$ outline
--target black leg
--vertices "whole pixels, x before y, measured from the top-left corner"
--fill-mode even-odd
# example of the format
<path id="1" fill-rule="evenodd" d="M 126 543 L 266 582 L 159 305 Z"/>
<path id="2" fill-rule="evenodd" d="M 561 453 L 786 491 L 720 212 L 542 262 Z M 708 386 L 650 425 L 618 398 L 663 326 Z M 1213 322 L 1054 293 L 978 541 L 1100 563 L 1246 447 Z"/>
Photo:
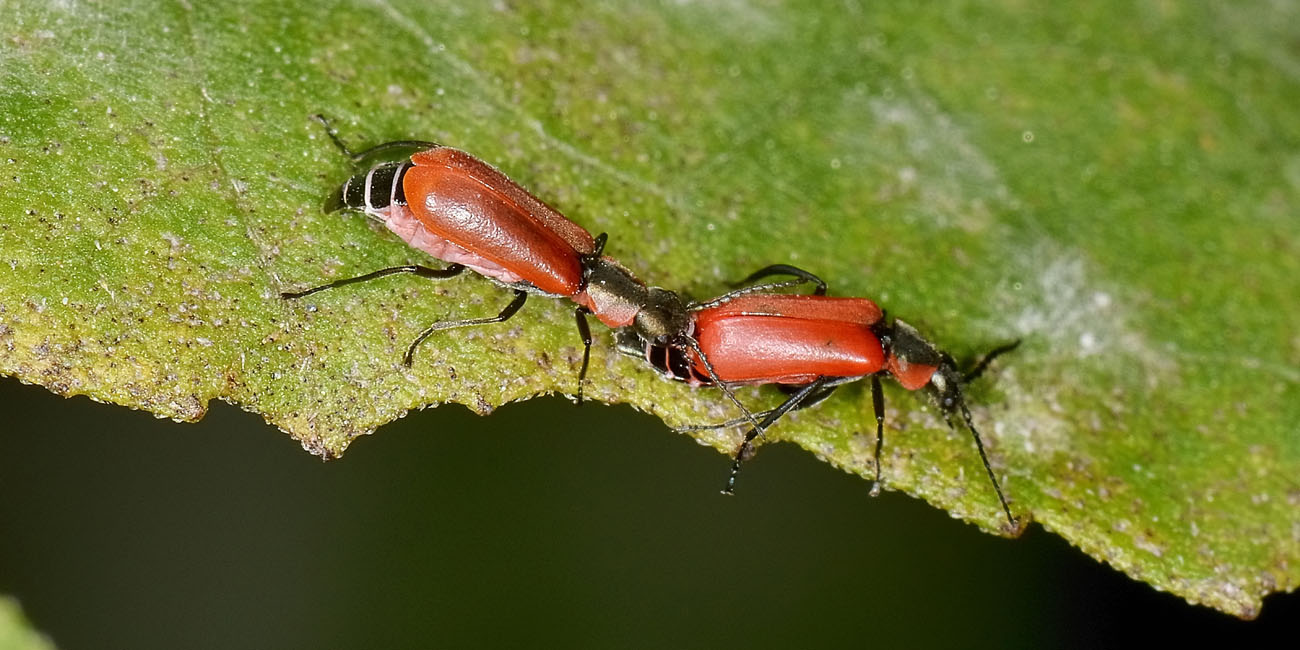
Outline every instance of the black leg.
<path id="1" fill-rule="evenodd" d="M 762 278 L 774 275 L 788 275 L 800 278 L 801 282 L 811 282 L 817 285 L 813 295 L 825 295 L 827 291 L 827 284 L 817 276 L 803 269 L 788 264 L 774 264 L 758 270 L 748 276 L 734 286 L 748 284 Z"/>
<path id="2" fill-rule="evenodd" d="M 317 114 L 312 116 L 325 127 L 327 133 L 336 146 L 356 164 L 366 159 L 378 157 L 382 153 L 387 160 L 400 160 L 404 158 L 408 158 L 415 153 L 438 147 L 439 144 L 426 141 L 408 140 L 394 141 L 381 144 L 359 152 L 353 152 L 343 143 L 330 123 L 323 115 Z"/>
<path id="3" fill-rule="evenodd" d="M 871 379 L 871 386 L 874 414 L 877 426 L 874 455 L 875 477 L 870 493 L 871 496 L 878 496 L 881 490 L 882 463 L 881 458 L 883 443 L 884 397 L 879 374 L 872 374 Z"/>
<path id="4" fill-rule="evenodd" d="M 962 377 L 962 383 L 968 383 L 978 378 L 986 369 L 991 362 L 1001 355 L 1014 350 L 1022 343 L 1020 339 L 1015 341 L 995 348 L 989 352 L 969 371 Z"/>
<path id="5" fill-rule="evenodd" d="M 281 297 L 285 299 L 298 299 L 322 291 L 347 285 L 376 279 L 400 273 L 411 273 L 428 279 L 443 279 L 455 276 L 464 271 L 465 267 L 459 264 L 452 264 L 444 269 L 436 269 L 419 265 L 407 265 L 382 269 L 359 276 L 339 280 L 298 292 L 281 292 Z"/>
<path id="6" fill-rule="evenodd" d="M 750 424 L 750 420 L 744 417 L 740 417 L 718 423 L 708 424 L 688 425 L 672 429 L 676 433 L 687 433 L 720 429 L 723 429 Z M 754 418 L 764 418 L 772 413 L 775 409 L 753 412 Z"/>
<path id="7" fill-rule="evenodd" d="M 755 293 L 768 293 L 783 289 L 801 285 L 808 281 L 804 279 L 790 280 L 750 286 L 728 292 L 709 301 L 690 304 L 688 308 L 692 311 L 698 311 L 719 306 L 742 296 Z"/>
<path id="8" fill-rule="evenodd" d="M 490 317 L 436 322 L 420 334 L 410 345 L 404 357 L 403 362 L 408 368 L 412 366 L 413 356 L 416 349 L 423 341 L 435 332 L 451 329 L 502 322 L 506 321 L 522 308 L 526 301 L 528 293 L 522 290 L 516 290 L 514 299 L 496 316 Z"/>
<path id="9" fill-rule="evenodd" d="M 761 433 L 766 427 L 760 424 L 749 409 L 737 398 L 729 386 L 718 377 L 711 363 L 696 340 L 692 337 L 684 337 L 702 362 L 711 380 L 724 394 L 728 399 L 740 409 L 744 417 Z"/>
<path id="10" fill-rule="evenodd" d="M 747 418 L 742 417 L 715 424 L 695 425 L 688 425 L 683 427 L 675 428 L 673 432 L 682 433 L 729 428 L 744 425 L 750 422 Z M 791 410 L 802 410 L 820 403 L 830 396 L 840 384 L 826 386 L 822 391 L 808 397 Z M 780 385 L 779 387 L 789 395 L 799 391 L 803 387 L 796 385 Z M 772 413 L 775 409 L 763 411 L 754 412 L 755 418 L 763 418 Z"/>
<path id="11" fill-rule="evenodd" d="M 578 380 L 577 404 L 581 405 L 583 401 L 585 378 L 588 370 L 590 355 L 593 339 L 586 316 L 592 312 L 588 308 L 580 306 L 574 311 L 578 330 L 584 346 L 583 357 Z"/>
<path id="12" fill-rule="evenodd" d="M 768 413 L 761 425 L 750 429 L 746 434 L 743 442 L 735 454 L 730 474 L 722 493 L 728 495 L 733 494 L 735 484 L 743 462 L 748 452 L 751 448 L 752 441 L 766 428 L 814 394 L 837 381 L 842 381 L 844 378 L 822 377 L 803 387 L 791 396 L 782 404 Z"/>

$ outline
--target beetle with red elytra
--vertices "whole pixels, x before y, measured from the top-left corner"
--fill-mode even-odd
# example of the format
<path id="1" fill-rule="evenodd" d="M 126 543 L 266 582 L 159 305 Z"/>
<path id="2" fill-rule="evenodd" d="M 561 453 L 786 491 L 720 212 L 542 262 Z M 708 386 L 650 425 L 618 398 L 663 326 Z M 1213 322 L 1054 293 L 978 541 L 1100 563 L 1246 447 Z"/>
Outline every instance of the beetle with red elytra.
<path id="1" fill-rule="evenodd" d="M 635 330 L 623 329 L 618 336 L 621 351 L 643 358 L 667 377 L 693 386 L 777 384 L 790 396 L 771 411 L 756 414 L 763 420 L 748 430 L 733 459 L 731 472 L 723 492 L 731 495 L 744 459 L 753 454 L 753 441 L 790 411 L 811 406 L 828 397 L 838 386 L 870 377 L 876 427 L 874 495 L 880 490 L 884 405 L 881 375 L 891 376 L 907 390 L 926 389 L 951 428 L 958 412 L 970 433 L 1011 529 L 1019 527 L 988 458 L 984 444 L 965 401 L 962 387 L 982 374 L 992 360 L 1020 345 L 1018 341 L 995 348 L 969 371 L 961 374 L 953 358 L 922 337 L 916 329 L 900 320 L 887 320 L 882 310 L 870 299 L 826 297 L 826 284 L 820 282 L 814 295 L 759 293 L 727 294 L 720 298 L 688 306 L 690 325 L 675 339 L 647 340 Z M 746 424 L 744 419 L 683 430 L 707 429 Z M 682 338 L 692 338 L 694 345 L 682 345 Z"/>

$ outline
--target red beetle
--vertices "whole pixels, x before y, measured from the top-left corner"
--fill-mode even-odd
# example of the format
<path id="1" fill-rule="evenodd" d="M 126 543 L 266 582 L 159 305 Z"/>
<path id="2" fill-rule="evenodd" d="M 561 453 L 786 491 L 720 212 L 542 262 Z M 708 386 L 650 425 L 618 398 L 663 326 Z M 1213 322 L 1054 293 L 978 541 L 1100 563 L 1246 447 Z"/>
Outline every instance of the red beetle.
<path id="1" fill-rule="evenodd" d="M 452 277 L 469 268 L 514 291 L 514 298 L 497 316 L 436 322 L 416 336 L 403 358 L 409 368 L 416 348 L 435 331 L 507 321 L 523 306 L 529 293 L 573 299 L 578 305 L 574 315 L 584 346 L 578 396 L 588 367 L 592 339 L 585 315 L 592 314 L 610 327 L 636 327 L 639 318 L 653 323 L 661 312 L 682 312 L 681 301 L 671 292 L 646 286 L 617 262 L 602 254 L 606 235 L 593 238 L 587 230 L 574 223 L 491 166 L 466 152 L 425 141 L 394 141 L 355 154 L 339 138 L 324 117 L 317 115 L 333 142 L 356 164 L 373 159 L 398 158 L 381 162 L 349 178 L 327 204 L 327 211 L 357 210 L 380 222 L 413 247 L 450 264 L 442 270 L 419 265 L 391 267 L 301 291 L 281 293 L 283 298 L 296 299 L 328 289 L 405 272 L 436 279 Z"/>
<path id="2" fill-rule="evenodd" d="M 762 422 L 750 428 L 735 457 L 724 493 L 731 494 L 743 461 L 753 452 L 752 441 L 789 411 L 814 405 L 840 385 L 870 376 L 877 429 L 876 447 L 876 481 L 872 493 L 878 492 L 881 472 L 879 459 L 883 441 L 884 402 L 879 377 L 890 374 L 907 390 L 927 388 L 951 427 L 953 414 L 960 412 L 974 439 L 981 458 L 1010 524 L 1017 526 L 963 398 L 962 386 L 980 375 L 995 357 L 1017 347 L 1019 341 L 993 350 L 967 374 L 959 373 L 952 358 L 921 337 L 917 330 L 899 320 L 888 322 L 875 302 L 862 298 L 838 298 L 823 296 L 824 283 L 815 295 L 733 293 L 705 304 L 690 306 L 691 326 L 684 331 L 693 342 L 649 341 L 629 329 L 619 333 L 620 350 L 641 357 L 668 377 L 696 386 L 717 384 L 777 384 L 791 394 L 780 406 L 761 414 Z M 716 426 L 732 426 L 746 421 L 736 420 Z"/>
<path id="3" fill-rule="evenodd" d="M 585 315 L 593 314 L 610 328 L 631 328 L 647 340 L 658 340 L 663 332 L 676 332 L 690 324 L 685 304 L 674 292 L 646 285 L 603 252 L 606 235 L 595 237 L 485 162 L 465 152 L 426 141 L 394 141 L 355 154 L 340 139 L 324 117 L 316 115 L 335 145 L 357 165 L 370 160 L 382 160 L 348 179 L 330 199 L 326 211 L 356 210 L 380 222 L 413 247 L 450 264 L 442 270 L 414 264 L 392 267 L 296 292 L 282 292 L 281 297 L 294 300 L 324 290 L 406 272 L 433 279 L 453 277 L 469 268 L 514 291 L 514 299 L 496 316 L 435 322 L 418 335 L 408 348 L 403 361 L 409 368 L 416 348 L 435 331 L 507 321 L 523 306 L 529 293 L 568 298 L 579 304 L 574 315 L 585 348 L 579 376 L 578 400 L 589 362 L 592 339 Z M 723 384 L 725 393 L 756 426 L 756 420 Z M 757 274 L 783 274 L 783 267 L 775 266 Z M 778 282 L 768 287 L 789 286 Z"/>

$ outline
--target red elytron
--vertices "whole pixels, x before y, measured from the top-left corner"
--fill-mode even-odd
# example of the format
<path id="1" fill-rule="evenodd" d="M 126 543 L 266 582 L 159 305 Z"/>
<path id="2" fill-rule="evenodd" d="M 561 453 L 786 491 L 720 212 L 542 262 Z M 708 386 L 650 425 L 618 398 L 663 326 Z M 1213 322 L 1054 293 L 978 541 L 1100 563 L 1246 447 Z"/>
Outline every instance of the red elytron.
<path id="1" fill-rule="evenodd" d="M 575 296 L 584 286 L 582 257 L 595 253 L 595 240 L 588 231 L 568 219 L 487 164 L 465 152 L 448 147 L 433 146 L 400 163 L 390 188 L 382 188 L 396 201 L 373 202 L 374 192 L 362 205 L 348 204 L 379 217 L 386 226 L 413 246 L 445 261 L 460 264 L 509 286 L 521 285 L 540 293 L 559 296 Z M 371 169 L 365 188 L 370 189 L 376 179 Z M 346 199 L 351 179 L 340 192 Z"/>
<path id="2" fill-rule="evenodd" d="M 1011 527 L 1017 525 L 989 462 L 982 441 L 963 398 L 962 386 L 979 376 L 994 358 L 1016 347 L 1019 341 L 993 350 L 968 373 L 960 374 L 953 359 L 920 336 L 917 331 L 902 321 L 887 321 L 878 306 L 868 299 L 827 297 L 820 284 L 816 295 L 749 293 L 728 295 L 708 303 L 689 306 L 692 318 L 688 334 L 698 346 L 649 341 L 628 330 L 619 333 L 620 349 L 629 354 L 642 355 L 666 376 L 695 386 L 716 384 L 778 384 L 791 395 L 781 405 L 762 414 L 760 425 L 751 427 L 735 456 L 724 493 L 731 493 L 743 461 L 753 452 L 752 441 L 789 411 L 814 405 L 840 385 L 870 377 L 877 425 L 875 493 L 879 486 L 881 472 L 880 453 L 883 442 L 884 401 L 879 377 L 891 375 L 907 390 L 928 389 L 951 427 L 953 414 L 960 413 L 970 432 Z M 718 426 L 744 424 L 742 419 Z"/>
<path id="3" fill-rule="evenodd" d="M 758 293 L 738 296 L 719 305 L 694 312 L 694 337 L 708 358 L 718 379 L 733 384 L 770 384 L 803 385 L 828 376 L 865 376 L 883 370 L 886 360 L 880 340 L 871 329 L 884 315 L 871 300 L 807 295 Z M 692 353 L 693 364 L 685 381 L 695 386 L 714 383 L 696 353 Z"/>

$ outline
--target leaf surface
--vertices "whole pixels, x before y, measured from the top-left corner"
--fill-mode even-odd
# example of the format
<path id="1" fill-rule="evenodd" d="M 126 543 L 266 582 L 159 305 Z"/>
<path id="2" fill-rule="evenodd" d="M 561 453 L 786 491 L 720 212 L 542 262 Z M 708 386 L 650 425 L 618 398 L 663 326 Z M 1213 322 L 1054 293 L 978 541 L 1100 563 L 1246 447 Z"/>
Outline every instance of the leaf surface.
<path id="1" fill-rule="evenodd" d="M 351 171 L 310 115 L 329 114 L 354 149 L 393 139 L 431 139 L 474 152 L 592 231 L 611 233 L 609 252 L 650 282 L 706 298 L 766 263 L 795 263 L 831 280 L 833 294 L 870 296 L 965 361 L 1015 337 L 1025 342 L 967 394 L 1014 509 L 1130 575 L 1194 601 L 1250 618 L 1267 592 L 1294 589 L 1300 576 L 1300 435 L 1300 309 L 1294 286 L 1300 271 L 1300 132 L 1296 11 L 1281 5 L 1224 6 L 1099 4 L 1033 13 L 1018 4 L 696 3 L 377 3 L 4 3 L 0 64 L 0 372 L 51 388 L 184 420 L 198 419 L 214 397 L 259 413 L 323 457 L 411 409 L 455 401 L 484 413 L 508 401 L 574 388 L 580 349 L 568 305 L 535 298 L 509 323 L 439 336 L 407 371 L 401 356 L 413 336 L 434 320 L 495 314 L 510 296 L 479 277 L 440 282 L 398 277 L 285 302 L 277 294 L 398 264 L 429 261 L 355 216 L 322 213 L 322 201 Z M 951 431 L 923 400 L 891 386 L 884 463 L 886 483 L 995 531 L 1001 514 L 968 435 Z M 608 333 L 598 333 L 588 396 L 651 410 L 673 426 L 725 420 L 736 414 L 715 392 L 672 384 L 614 350 Z M 873 475 L 871 395 L 861 381 L 770 431 L 857 475 Z M 698 432 L 700 441 L 730 453 L 740 430 Z M 742 389 L 746 403 L 771 406 L 781 398 L 771 389 Z"/>

